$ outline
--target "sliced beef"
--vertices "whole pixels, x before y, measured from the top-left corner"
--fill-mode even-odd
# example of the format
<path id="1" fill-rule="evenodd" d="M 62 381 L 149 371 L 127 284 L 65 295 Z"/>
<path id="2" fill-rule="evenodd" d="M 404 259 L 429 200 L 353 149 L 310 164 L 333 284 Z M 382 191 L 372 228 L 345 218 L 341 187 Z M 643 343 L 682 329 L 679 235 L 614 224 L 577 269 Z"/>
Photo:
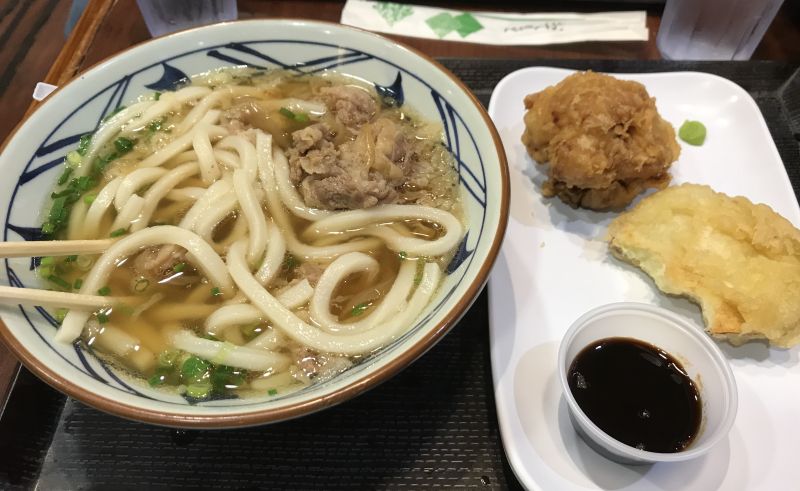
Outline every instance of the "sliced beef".
<path id="1" fill-rule="evenodd" d="M 415 149 L 413 141 L 403 132 L 401 127 L 388 118 L 381 118 L 362 126 L 356 138 L 337 147 L 333 143 L 334 136 L 325 125 L 317 124 L 293 133 L 294 146 L 288 152 L 292 179 L 297 184 L 306 204 L 311 207 L 334 210 L 367 208 L 382 203 L 395 202 L 398 188 L 402 186 L 414 166 Z"/>
<path id="2" fill-rule="evenodd" d="M 294 269 L 291 276 L 296 280 L 307 279 L 312 287 L 316 286 L 321 276 L 324 271 L 324 267 L 313 261 L 305 261 Z"/>
<path id="3" fill-rule="evenodd" d="M 354 86 L 321 87 L 319 94 L 326 106 L 334 112 L 338 120 L 347 127 L 356 128 L 370 121 L 376 113 L 378 108 L 377 103 L 370 93 L 365 89 Z"/>
<path id="4" fill-rule="evenodd" d="M 157 282 L 174 274 L 174 268 L 178 263 L 185 262 L 186 258 L 186 250 L 176 246 L 168 245 L 166 246 L 158 246 L 146 248 L 136 255 L 132 264 L 134 269 L 138 275 Z"/>

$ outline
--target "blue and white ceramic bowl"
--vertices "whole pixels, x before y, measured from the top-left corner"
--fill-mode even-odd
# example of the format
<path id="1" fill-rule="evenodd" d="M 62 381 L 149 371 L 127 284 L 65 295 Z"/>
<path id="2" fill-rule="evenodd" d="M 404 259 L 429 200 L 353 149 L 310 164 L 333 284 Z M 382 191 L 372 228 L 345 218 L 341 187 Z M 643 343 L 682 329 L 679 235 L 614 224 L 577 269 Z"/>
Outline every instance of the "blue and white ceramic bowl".
<path id="1" fill-rule="evenodd" d="M 52 386 L 94 407 L 127 418 L 171 426 L 214 428 L 250 425 L 283 420 L 316 411 L 348 399 L 387 379 L 425 352 L 458 321 L 482 289 L 501 243 L 508 216 L 509 190 L 507 166 L 500 138 L 485 111 L 460 81 L 436 63 L 414 51 L 380 36 L 337 25 L 313 22 L 256 20 L 221 24 L 186 31 L 147 42 L 102 62 L 49 97 L 10 138 L 0 156 L 0 227 L 4 241 L 36 240 L 47 197 L 60 172 L 60 164 L 81 135 L 93 131 L 108 111 L 153 90 L 169 90 L 189 76 L 221 67 L 246 65 L 263 68 L 281 68 L 307 74 L 331 69 L 370 81 L 396 99 L 405 101 L 429 119 L 441 121 L 446 133 L 445 142 L 457 159 L 469 224 L 468 233 L 449 268 L 442 288 L 412 329 L 376 355 L 331 380 L 284 396 L 206 402 L 190 405 L 184 398 L 156 391 L 117 372 L 81 348 L 54 343 L 56 321 L 42 308 L 0 306 L 0 335 L 27 367 Z M 21 287 L 38 287 L 31 259 L 5 259 L 0 270 L 0 283 Z"/>

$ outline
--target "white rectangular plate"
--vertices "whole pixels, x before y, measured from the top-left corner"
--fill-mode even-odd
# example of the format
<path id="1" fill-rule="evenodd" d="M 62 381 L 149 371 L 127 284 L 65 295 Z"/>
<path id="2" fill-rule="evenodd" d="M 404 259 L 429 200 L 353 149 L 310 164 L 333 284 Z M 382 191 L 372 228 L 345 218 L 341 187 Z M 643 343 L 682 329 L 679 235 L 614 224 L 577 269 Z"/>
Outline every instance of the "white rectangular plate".
<path id="1" fill-rule="evenodd" d="M 564 491 L 593 489 L 638 490 L 787 489 L 797 486 L 797 457 L 800 453 L 800 349 L 771 349 L 764 343 L 754 342 L 738 348 L 720 343 L 732 366 L 739 389 L 738 417 L 730 435 L 707 455 L 689 462 L 636 467 L 619 465 L 600 456 L 583 443 L 571 427 L 555 370 L 557 349 L 563 334 L 576 318 L 595 306 L 618 301 L 637 301 L 663 306 L 703 327 L 699 308 L 690 302 L 661 295 L 647 275 L 610 257 L 603 239 L 606 226 L 616 214 L 571 209 L 556 198 L 546 199 L 539 194 L 546 170 L 531 159 L 519 139 L 523 132 L 524 96 L 556 83 L 572 71 L 534 66 L 505 76 L 492 93 L 489 112 L 501 135 L 510 166 L 512 195 L 507 237 L 490 279 L 489 294 L 492 366 L 499 423 L 507 455 L 517 477 L 527 488 Z M 696 148 L 681 142 L 682 154 L 672 167 L 673 183 L 693 182 L 711 185 L 715 190 L 765 203 L 794 223 L 800 226 L 800 210 L 780 157 L 757 105 L 741 87 L 725 79 L 704 73 L 672 73 L 615 75 L 643 83 L 656 100 L 659 113 L 677 128 L 687 119 L 703 121 L 709 133 L 705 144 Z"/>

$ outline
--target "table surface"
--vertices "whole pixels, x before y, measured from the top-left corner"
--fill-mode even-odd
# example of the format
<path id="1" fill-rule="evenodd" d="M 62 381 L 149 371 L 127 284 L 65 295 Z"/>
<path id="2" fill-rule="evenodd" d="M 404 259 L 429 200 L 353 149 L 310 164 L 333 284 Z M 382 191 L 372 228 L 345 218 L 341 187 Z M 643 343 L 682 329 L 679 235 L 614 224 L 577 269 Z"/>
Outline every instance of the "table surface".
<path id="1" fill-rule="evenodd" d="M 72 33 L 65 38 L 64 26 L 69 14 L 70 2 L 54 0 L 0 0 L 0 104 L 5 115 L 0 121 L 0 141 L 5 140 L 19 121 L 34 107 L 27 98 L 36 82 L 41 80 L 60 86 L 92 65 L 130 46 L 150 38 L 134 0 L 91 0 Z M 536 1 L 521 5 L 481 2 L 437 2 L 438 5 L 454 8 L 537 12 L 550 11 L 592 11 L 646 9 L 650 36 L 647 42 L 588 42 L 549 46 L 494 46 L 390 36 L 434 57 L 514 58 L 542 61 L 549 59 L 606 59 L 655 60 L 660 59 L 655 43 L 662 7 L 656 4 L 562 1 Z M 786 1 L 754 54 L 754 59 L 800 62 L 800 2 Z M 238 0 L 239 18 L 302 18 L 337 22 L 344 2 L 334 1 L 268 1 Z M 0 342 L 0 409 L 8 395 L 19 367 L 15 359 Z"/>

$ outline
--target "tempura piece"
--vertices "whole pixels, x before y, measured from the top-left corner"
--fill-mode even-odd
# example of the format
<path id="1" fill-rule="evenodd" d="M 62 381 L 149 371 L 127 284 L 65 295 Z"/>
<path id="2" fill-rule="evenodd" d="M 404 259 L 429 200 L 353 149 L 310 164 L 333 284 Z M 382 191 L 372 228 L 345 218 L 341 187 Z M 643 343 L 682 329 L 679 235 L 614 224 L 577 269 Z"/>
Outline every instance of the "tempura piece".
<path id="1" fill-rule="evenodd" d="M 643 85 L 637 82 L 619 80 L 612 76 L 590 72 L 574 73 L 556 85 L 525 97 L 524 102 L 527 111 L 524 118 L 526 129 L 521 138 L 532 158 L 541 164 L 549 162 L 548 180 L 543 184 L 543 194 L 547 197 L 557 196 L 570 206 L 601 210 L 624 208 L 640 193 L 649 188 L 664 188 L 670 181 L 669 166 L 678 158 L 680 151 L 673 127 L 658 115 L 654 98 L 650 97 Z"/>
<path id="2" fill-rule="evenodd" d="M 778 347 L 789 347 L 800 343 L 800 231 L 765 204 L 754 204 L 744 197 L 731 197 L 714 191 L 707 186 L 685 184 L 660 191 L 646 198 L 630 211 L 619 216 L 609 226 L 610 250 L 615 256 L 644 270 L 664 293 L 685 296 L 701 305 L 707 332 L 736 344 L 763 337 Z"/>

